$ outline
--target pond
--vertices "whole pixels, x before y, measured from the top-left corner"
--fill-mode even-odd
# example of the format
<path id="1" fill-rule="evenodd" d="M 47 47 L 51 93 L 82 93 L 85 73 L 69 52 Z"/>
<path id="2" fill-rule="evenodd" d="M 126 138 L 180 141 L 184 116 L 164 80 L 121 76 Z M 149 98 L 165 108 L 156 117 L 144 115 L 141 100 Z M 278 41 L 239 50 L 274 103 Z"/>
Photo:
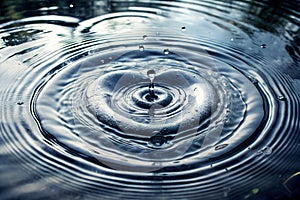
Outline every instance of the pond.
<path id="1" fill-rule="evenodd" d="M 177 199 L 183 200 L 220 199 L 295 199 L 300 196 L 300 64 L 300 1 L 259 0 L 170 0 L 166 1 L 134 0 L 28 0 L 5 0 L 0 2 L 0 181 L 0 199 Z"/>

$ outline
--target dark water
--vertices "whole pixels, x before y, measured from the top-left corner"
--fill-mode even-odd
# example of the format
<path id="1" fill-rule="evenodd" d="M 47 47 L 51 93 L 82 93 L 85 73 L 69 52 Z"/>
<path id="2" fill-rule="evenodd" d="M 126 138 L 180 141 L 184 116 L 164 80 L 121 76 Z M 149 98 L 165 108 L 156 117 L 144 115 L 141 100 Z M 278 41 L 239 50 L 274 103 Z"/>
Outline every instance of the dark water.
<path id="1" fill-rule="evenodd" d="M 186 200 L 213 199 L 296 199 L 300 194 L 300 132 L 299 125 L 300 65 L 300 36 L 299 1 L 204 0 L 158 1 L 99 1 L 43 1 L 7 0 L 0 3 L 0 100 L 1 104 L 0 137 L 0 199 L 182 199 Z"/>

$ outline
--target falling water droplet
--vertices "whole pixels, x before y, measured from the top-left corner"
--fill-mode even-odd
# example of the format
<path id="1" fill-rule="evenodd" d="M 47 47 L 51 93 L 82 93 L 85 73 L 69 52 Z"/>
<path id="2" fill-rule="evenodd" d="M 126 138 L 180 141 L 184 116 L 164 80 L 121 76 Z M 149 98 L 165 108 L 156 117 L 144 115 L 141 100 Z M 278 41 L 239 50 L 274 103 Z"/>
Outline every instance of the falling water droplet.
<path id="1" fill-rule="evenodd" d="M 72 4 L 70 4 L 69 7 L 72 8 L 75 6 Z"/>
<path id="2" fill-rule="evenodd" d="M 183 26 L 182 28 L 181 26 L 181 30 L 184 31 L 186 30 L 186 27 Z"/>
<path id="3" fill-rule="evenodd" d="M 147 40 L 148 36 L 146 35 L 144 35 L 142 36 L 143 40 Z"/>
<path id="4" fill-rule="evenodd" d="M 153 101 L 156 97 L 154 89 L 154 82 L 155 74 L 156 74 L 154 70 L 149 70 L 148 69 L 147 74 L 150 80 L 149 91 L 149 93 L 150 95 L 148 100 L 151 101 Z"/>
<path id="5" fill-rule="evenodd" d="M 266 48 L 268 46 L 265 44 L 261 44 L 260 47 L 262 48 Z"/>
<path id="6" fill-rule="evenodd" d="M 287 99 L 283 96 L 279 96 L 276 98 L 280 101 L 283 101 Z"/>
<path id="7" fill-rule="evenodd" d="M 147 75 L 149 78 L 151 82 L 151 84 L 154 80 L 156 74 L 155 70 L 151 70 L 153 69 L 147 71 Z"/>
<path id="8" fill-rule="evenodd" d="M 163 53 L 167 55 L 168 54 L 170 53 L 169 49 L 165 49 L 164 48 Z"/>
<path id="9" fill-rule="evenodd" d="M 232 41 L 234 41 L 234 38 L 229 39 Z"/>
<path id="10" fill-rule="evenodd" d="M 21 101 L 19 101 L 18 100 L 17 105 L 23 105 L 25 103 Z"/>
<path id="11" fill-rule="evenodd" d="M 144 46 L 142 45 L 140 45 L 139 48 L 140 51 L 144 51 Z"/>

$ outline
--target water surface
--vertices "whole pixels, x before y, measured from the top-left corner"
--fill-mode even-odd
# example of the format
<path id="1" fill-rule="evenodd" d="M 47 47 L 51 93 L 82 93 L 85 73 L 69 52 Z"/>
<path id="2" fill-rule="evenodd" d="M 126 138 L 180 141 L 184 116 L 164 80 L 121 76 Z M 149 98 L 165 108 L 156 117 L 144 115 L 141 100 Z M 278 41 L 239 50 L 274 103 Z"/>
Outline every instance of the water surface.
<path id="1" fill-rule="evenodd" d="M 216 0 L 196 1 L 191 0 L 175 1 L 79 1 L 7 1 L 0 2 L 0 100 L 1 104 L 0 137 L 0 199 L 196 199 L 296 199 L 299 195 L 300 148 L 299 127 L 299 97 L 300 93 L 299 38 L 299 1 L 242 1 L 234 0 L 220 1 Z"/>

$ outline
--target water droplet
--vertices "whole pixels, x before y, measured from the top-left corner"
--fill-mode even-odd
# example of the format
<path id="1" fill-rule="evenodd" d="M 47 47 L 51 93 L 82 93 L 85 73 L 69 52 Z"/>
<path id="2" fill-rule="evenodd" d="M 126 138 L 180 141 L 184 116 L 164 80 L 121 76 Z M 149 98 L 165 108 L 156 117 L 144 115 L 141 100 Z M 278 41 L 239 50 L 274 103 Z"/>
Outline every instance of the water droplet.
<path id="1" fill-rule="evenodd" d="M 72 8 L 75 6 L 72 4 L 70 4 L 69 7 Z"/>
<path id="2" fill-rule="evenodd" d="M 279 96 L 276 98 L 280 101 L 283 101 L 287 99 L 283 96 Z"/>
<path id="3" fill-rule="evenodd" d="M 112 57 L 109 57 L 109 60 L 112 60 Z"/>
<path id="4" fill-rule="evenodd" d="M 25 103 L 21 101 L 20 101 L 16 103 L 18 104 L 16 105 L 23 105 Z"/>
<path id="5" fill-rule="evenodd" d="M 156 74 L 155 70 L 152 69 L 147 71 L 147 75 L 149 78 L 151 82 L 153 82 Z"/>
<path id="6" fill-rule="evenodd" d="M 269 147 L 267 146 L 263 148 L 262 151 L 264 155 L 270 155 L 272 153 L 272 149 Z"/>
<path id="7" fill-rule="evenodd" d="M 158 97 L 155 94 L 154 89 L 154 85 L 155 71 L 153 69 L 149 69 L 151 70 L 148 70 L 147 74 L 150 80 L 149 90 L 149 94 L 147 100 L 149 101 L 153 101 Z"/>
<path id="8" fill-rule="evenodd" d="M 140 51 L 144 51 L 144 46 L 142 45 L 140 45 L 139 48 Z"/>
<path id="9" fill-rule="evenodd" d="M 266 48 L 268 46 L 265 44 L 261 44 L 260 47 L 262 48 Z"/>
<path id="10" fill-rule="evenodd" d="M 215 151 L 220 150 L 228 146 L 228 144 L 219 144 L 221 145 L 217 145 L 215 148 Z"/>
<path id="11" fill-rule="evenodd" d="M 229 39 L 232 41 L 234 41 L 234 38 Z"/>
<path id="12" fill-rule="evenodd" d="M 143 40 L 147 40 L 148 35 L 147 37 L 147 35 L 144 35 L 142 36 Z"/>
<path id="13" fill-rule="evenodd" d="M 168 54 L 170 53 L 169 49 L 165 49 L 164 48 L 163 53 L 167 55 Z"/>
<path id="14" fill-rule="evenodd" d="M 106 62 L 102 59 L 100 62 L 101 62 L 102 64 Z"/>
<path id="15" fill-rule="evenodd" d="M 184 31 L 186 30 L 186 27 L 183 26 L 182 28 L 181 26 L 181 30 Z"/>

